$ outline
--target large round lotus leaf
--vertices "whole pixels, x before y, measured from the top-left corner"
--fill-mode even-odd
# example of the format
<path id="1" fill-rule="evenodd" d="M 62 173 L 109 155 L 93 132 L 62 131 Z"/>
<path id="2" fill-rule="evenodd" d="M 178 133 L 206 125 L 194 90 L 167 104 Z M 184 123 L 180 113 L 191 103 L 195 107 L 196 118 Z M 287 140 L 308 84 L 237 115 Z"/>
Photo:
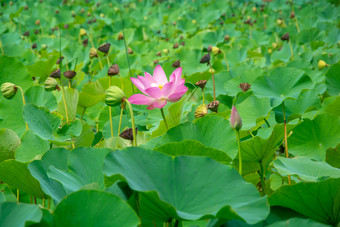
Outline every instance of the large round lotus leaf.
<path id="1" fill-rule="evenodd" d="M 283 157 L 279 157 L 273 161 L 273 165 L 278 171 L 282 176 L 292 175 L 297 174 L 302 180 L 307 181 L 317 181 L 325 177 L 336 178 L 340 178 L 340 169 L 331 166 L 325 162 L 315 162 L 307 157 L 302 156 L 289 159 Z"/>
<path id="2" fill-rule="evenodd" d="M 179 156 L 183 155 L 196 156 L 204 156 L 209 157 L 219 162 L 224 163 L 230 163 L 231 159 L 226 153 L 216 149 L 207 147 L 198 141 L 194 140 L 184 140 L 180 142 L 172 142 L 164 144 L 154 149 L 157 151 L 171 156 Z"/>
<path id="3" fill-rule="evenodd" d="M 58 169 L 58 167 L 52 166 L 49 167 L 47 173 L 48 177 L 57 181 L 61 183 L 65 189 L 66 193 L 70 193 L 76 191 L 85 186 L 91 184 L 96 183 L 100 189 L 105 189 L 104 180 L 104 176 L 102 172 L 102 167 L 105 157 L 110 150 L 102 148 L 89 148 L 81 147 L 75 149 L 70 152 L 68 159 L 68 169 Z"/>
<path id="4" fill-rule="evenodd" d="M 24 91 L 28 88 L 32 86 L 33 82 L 31 77 L 27 72 L 23 64 L 14 58 L 2 55 L 0 57 L 0 65 L 3 66 L 7 66 L 5 67 L 1 67 L 0 70 L 0 85 L 6 82 L 10 82 L 23 88 Z"/>
<path id="5" fill-rule="evenodd" d="M 16 150 L 15 154 L 15 158 L 17 161 L 24 162 L 28 162 L 34 159 L 40 159 L 43 154 L 48 150 L 49 150 L 49 143 L 47 140 L 43 140 L 38 136 L 34 134 L 30 131 L 26 131 L 24 135 L 23 135 L 21 139 L 21 143 L 20 147 Z"/>
<path id="6" fill-rule="evenodd" d="M 7 184 L 10 187 L 14 189 L 18 189 L 21 191 L 28 193 L 28 194 L 36 197 L 43 198 L 44 194 L 41 188 L 40 187 L 39 182 L 34 178 L 32 176 L 29 170 L 28 169 L 28 164 L 26 163 L 22 163 L 15 160 L 7 160 L 0 163 L 0 180 Z"/>
<path id="7" fill-rule="evenodd" d="M 269 197 L 269 201 L 271 206 L 281 206 L 289 208 L 298 212 L 310 218 L 320 222 L 334 226 L 338 225 L 340 221 L 340 178 L 336 179 L 330 179 L 323 181 L 314 183 L 310 182 L 306 183 L 304 182 L 293 185 L 289 185 L 283 186 L 277 190 Z"/>
<path id="8" fill-rule="evenodd" d="M 45 140 L 53 140 L 54 137 L 53 134 L 59 127 L 61 123 L 61 117 L 59 114 L 55 113 L 50 113 L 50 112 L 47 108 L 43 107 L 38 107 L 32 104 L 28 104 L 24 106 L 23 110 L 23 114 L 24 118 L 28 125 L 30 130 L 41 138 Z"/>
<path id="9" fill-rule="evenodd" d="M 58 205 L 54 211 L 55 225 L 58 226 L 80 226 L 85 227 L 89 226 L 106 227 L 135 227 L 139 225 L 139 220 L 133 209 L 123 200 L 117 196 L 106 192 L 89 190 L 83 190 L 71 194 L 63 199 Z"/>
<path id="10" fill-rule="evenodd" d="M 79 105 L 86 108 L 93 106 L 99 102 L 104 100 L 105 98 L 105 92 L 108 87 L 107 79 L 106 78 L 103 78 L 99 79 L 94 82 L 90 82 L 84 85 L 79 95 Z"/>
<path id="11" fill-rule="evenodd" d="M 242 169 L 244 174 L 257 172 L 261 169 L 261 165 L 264 167 L 268 165 L 271 161 L 276 150 L 281 143 L 284 137 L 283 126 L 284 125 L 280 124 L 275 126 L 271 134 L 268 138 L 261 138 L 260 136 L 256 136 L 250 139 L 242 141 L 240 145 L 243 165 Z M 238 156 L 236 161 L 235 159 L 235 164 L 239 165 L 238 164 Z"/>
<path id="12" fill-rule="evenodd" d="M 272 108 L 271 109 L 270 103 L 270 99 L 268 98 L 258 98 L 255 96 L 250 96 L 244 101 L 236 106 L 237 109 L 241 117 L 242 121 L 242 126 L 241 130 L 249 130 L 257 125 L 257 123 L 263 121 L 263 120 L 268 114 Z"/>
<path id="13" fill-rule="evenodd" d="M 340 142 L 340 119 L 333 115 L 327 114 L 319 115 L 312 120 L 308 119 L 304 119 L 304 122 L 297 126 L 293 131 L 293 133 L 288 139 L 289 152 L 296 156 L 307 156 L 318 161 L 325 161 L 326 151 L 329 147 L 333 147 L 337 146 Z"/>
<path id="14" fill-rule="evenodd" d="M 46 81 L 45 80 L 50 74 L 53 70 L 53 68 L 55 65 L 59 57 L 60 56 L 56 54 L 48 57 L 50 58 L 46 60 L 44 60 L 36 61 L 34 64 L 26 66 L 27 69 L 29 73 L 32 77 L 39 77 L 39 81 L 42 82 Z"/>
<path id="15" fill-rule="evenodd" d="M 11 202 L 3 202 L 5 203 L 0 203 L 0 226 L 7 227 L 24 227 L 26 223 L 31 222 L 35 223 L 40 222 L 40 221 L 42 217 L 42 212 L 37 205 L 28 204 Z"/>
<path id="16" fill-rule="evenodd" d="M 10 100 L 5 99 L 1 94 L 0 97 L 0 128 L 7 128 L 13 130 L 18 136 L 22 136 L 22 135 L 26 130 L 25 124 L 22 113 L 23 104 L 22 99 L 20 94 L 17 94 L 15 97 Z"/>
<path id="17" fill-rule="evenodd" d="M 255 96 L 260 97 L 266 97 L 272 99 L 272 106 L 275 107 L 282 103 L 285 99 L 290 98 L 296 99 L 300 93 L 304 89 L 310 89 L 314 87 L 311 80 L 308 76 L 304 75 L 304 71 L 294 68 L 285 67 L 287 68 L 277 68 L 272 71 L 269 76 L 262 76 L 256 79 L 252 85 L 252 89 Z"/>
<path id="18" fill-rule="evenodd" d="M 40 107 L 45 107 L 49 109 L 51 111 L 55 111 L 57 107 L 57 102 L 55 96 L 50 92 L 45 91 L 45 89 L 41 86 L 33 86 L 26 91 L 25 94 L 26 103 L 29 103 L 34 104 Z"/>
<path id="19" fill-rule="evenodd" d="M 57 148 L 48 151 L 44 155 L 41 160 L 36 160 L 32 162 L 28 165 L 28 168 L 33 177 L 38 180 L 43 191 L 57 202 L 59 202 L 66 194 L 66 193 L 61 183 L 48 177 L 47 172 L 48 168 L 52 165 L 61 170 L 67 170 L 67 162 L 68 156 L 70 151 L 62 148 Z"/>
<path id="20" fill-rule="evenodd" d="M 323 223 L 316 222 L 310 219 L 300 218 L 292 218 L 287 220 L 281 221 L 279 221 L 269 225 L 266 227 L 287 227 L 285 226 L 294 227 L 300 227 L 304 226 L 313 227 L 326 227 L 330 225 L 321 224 Z"/>
<path id="21" fill-rule="evenodd" d="M 19 145 L 20 145 L 20 140 L 16 133 L 9 129 L 0 129 L 0 163 L 5 160 L 10 159 L 14 159 L 15 153 L 14 153 Z"/>
<path id="22" fill-rule="evenodd" d="M 332 65 L 326 75 L 326 80 L 327 92 L 331 95 L 336 95 L 340 94 L 340 63 L 338 63 L 333 65 Z"/>
<path id="23" fill-rule="evenodd" d="M 161 144 L 172 142 L 178 142 L 184 140 L 195 140 L 200 141 L 203 145 L 220 150 L 224 152 L 233 159 L 237 154 L 237 147 L 236 136 L 234 130 L 230 126 L 229 121 L 224 118 L 216 116 L 207 116 L 197 120 L 195 123 L 185 123 L 177 126 L 169 130 L 163 137 Z"/>
<path id="24" fill-rule="evenodd" d="M 103 172 L 109 176 L 120 174 L 126 179 L 130 187 L 134 190 L 143 192 L 154 191 L 158 193 L 159 197 L 162 201 L 174 207 L 178 216 L 183 219 L 194 220 L 207 216 L 216 217 L 227 219 L 232 218 L 237 218 L 253 224 L 265 219 L 269 212 L 265 197 L 261 197 L 255 187 L 250 184 L 245 182 L 234 168 L 224 165 L 206 157 L 180 156 L 176 157 L 172 157 L 153 151 L 133 147 L 120 151 L 111 152 L 107 157 L 104 162 Z"/>

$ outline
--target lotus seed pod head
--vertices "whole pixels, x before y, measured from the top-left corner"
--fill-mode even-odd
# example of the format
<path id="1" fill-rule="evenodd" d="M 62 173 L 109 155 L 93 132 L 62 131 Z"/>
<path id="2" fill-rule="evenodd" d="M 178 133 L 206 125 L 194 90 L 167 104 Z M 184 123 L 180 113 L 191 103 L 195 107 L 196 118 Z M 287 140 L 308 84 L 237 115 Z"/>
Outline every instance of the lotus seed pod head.
<path id="1" fill-rule="evenodd" d="M 124 38 L 123 33 L 121 32 L 119 32 L 117 40 L 118 39 L 119 40 L 123 40 Z"/>
<path id="2" fill-rule="evenodd" d="M 282 41 L 286 41 L 289 42 L 289 33 L 284 33 L 286 34 L 282 35 L 281 39 Z"/>
<path id="3" fill-rule="evenodd" d="M 1 92 L 4 98 L 8 99 L 12 99 L 16 94 L 17 92 L 17 88 L 15 84 L 8 82 L 1 84 Z"/>
<path id="4" fill-rule="evenodd" d="M 253 12 L 256 12 L 257 10 L 258 9 L 254 6 L 252 9 Z"/>
<path id="5" fill-rule="evenodd" d="M 91 48 L 90 50 L 90 54 L 89 55 L 91 59 L 93 58 L 97 58 L 98 56 L 97 50 L 95 48 Z"/>
<path id="6" fill-rule="evenodd" d="M 35 25 L 39 26 L 40 24 L 40 20 L 38 18 L 35 22 Z"/>
<path id="7" fill-rule="evenodd" d="M 327 66 L 329 65 L 324 61 L 323 60 L 319 60 L 318 65 L 319 70 L 320 70 L 326 67 Z"/>
<path id="8" fill-rule="evenodd" d="M 208 109 L 216 113 L 218 112 L 219 102 L 220 101 L 217 100 L 210 102 L 207 106 Z"/>
<path id="9" fill-rule="evenodd" d="M 71 79 L 72 79 L 76 76 L 76 72 L 74 71 L 65 71 L 63 74 L 66 78 Z"/>
<path id="10" fill-rule="evenodd" d="M 226 42 L 230 40 L 230 36 L 227 34 L 226 36 L 225 34 L 224 41 Z"/>
<path id="11" fill-rule="evenodd" d="M 205 85 L 206 87 L 207 80 L 201 80 L 199 81 L 198 81 L 194 84 L 196 85 L 202 89 L 204 89 Z"/>
<path id="12" fill-rule="evenodd" d="M 198 106 L 195 111 L 195 118 L 200 118 L 205 116 L 208 112 L 207 106 L 204 104 L 202 104 Z"/>
<path id="13" fill-rule="evenodd" d="M 273 50 L 274 49 L 278 48 L 277 47 L 277 44 L 276 43 L 272 43 Z"/>
<path id="14" fill-rule="evenodd" d="M 50 74 L 50 77 L 55 78 L 60 78 L 61 76 L 61 74 L 60 69 L 58 69 L 54 71 Z"/>
<path id="15" fill-rule="evenodd" d="M 210 44 L 207 49 L 207 52 L 211 52 L 212 50 L 212 46 Z"/>
<path id="16" fill-rule="evenodd" d="M 172 67 L 176 68 L 180 67 L 180 60 L 175 61 L 172 65 Z"/>
<path id="17" fill-rule="evenodd" d="M 107 73 L 109 76 L 114 76 L 118 74 L 119 74 L 119 66 L 117 64 L 113 64 L 115 65 L 112 65 L 109 69 Z"/>
<path id="18" fill-rule="evenodd" d="M 271 52 L 272 54 L 272 49 L 270 47 L 268 50 L 269 55 Z"/>
<path id="19" fill-rule="evenodd" d="M 45 90 L 48 91 L 52 91 L 57 89 L 58 90 L 60 89 L 58 85 L 58 84 L 57 80 L 51 77 L 48 77 L 45 82 L 44 85 Z"/>
<path id="20" fill-rule="evenodd" d="M 241 90 L 245 92 L 250 89 L 251 85 L 247 83 L 240 83 L 239 88 L 240 86 Z"/>
<path id="21" fill-rule="evenodd" d="M 196 20 L 192 20 L 192 23 L 195 24 L 198 22 Z"/>
<path id="22" fill-rule="evenodd" d="M 135 139 L 133 137 L 133 133 L 132 128 L 129 128 L 125 130 L 121 133 L 120 133 L 119 137 L 129 140 L 133 141 L 131 140 Z M 137 131 L 137 126 L 135 129 L 136 133 Z"/>
<path id="23" fill-rule="evenodd" d="M 210 54 L 209 53 L 205 55 L 201 58 L 200 63 L 205 64 L 203 63 L 208 63 L 209 65 L 210 59 Z"/>
<path id="24" fill-rule="evenodd" d="M 277 19 L 277 21 L 276 22 L 278 26 L 279 24 L 279 26 L 283 24 L 283 23 L 282 19 Z"/>
<path id="25" fill-rule="evenodd" d="M 129 54 L 133 54 L 134 53 L 132 49 L 129 47 L 127 51 L 128 53 Z"/>
<path id="26" fill-rule="evenodd" d="M 79 34 L 81 36 L 83 36 L 87 34 L 85 29 L 81 28 Z"/>
<path id="27" fill-rule="evenodd" d="M 106 55 L 109 51 L 110 47 L 110 43 L 105 43 L 101 45 L 98 47 L 98 49 L 99 51 L 105 53 Z"/>
<path id="28" fill-rule="evenodd" d="M 236 130 L 240 130 L 242 127 L 242 121 L 240 116 L 236 108 L 234 107 L 236 106 L 233 106 L 231 111 L 230 122 L 232 128 Z"/>
<path id="29" fill-rule="evenodd" d="M 162 49 L 163 53 L 167 55 L 169 53 L 169 49 L 163 49 L 163 51 Z"/>
<path id="30" fill-rule="evenodd" d="M 124 93 L 119 87 L 115 86 L 111 86 L 107 89 L 106 94 L 105 101 L 108 106 L 117 106 L 121 104 L 124 100 L 125 99 L 125 95 Z"/>
<path id="31" fill-rule="evenodd" d="M 216 73 L 214 72 L 216 71 L 212 68 L 208 68 L 210 69 L 208 71 L 212 74 Z"/>
<path id="32" fill-rule="evenodd" d="M 101 18 L 104 18 L 104 14 L 102 12 L 100 15 Z"/>
<path id="33" fill-rule="evenodd" d="M 218 47 L 213 46 L 215 47 L 212 47 L 212 51 L 214 55 L 216 55 L 222 52 L 221 51 Z"/>

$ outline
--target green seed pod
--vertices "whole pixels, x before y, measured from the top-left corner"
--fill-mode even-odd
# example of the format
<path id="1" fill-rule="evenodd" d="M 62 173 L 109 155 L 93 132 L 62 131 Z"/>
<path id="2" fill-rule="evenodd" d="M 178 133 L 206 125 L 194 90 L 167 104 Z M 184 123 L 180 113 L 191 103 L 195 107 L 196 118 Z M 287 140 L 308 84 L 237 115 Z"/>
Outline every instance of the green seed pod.
<path id="1" fill-rule="evenodd" d="M 202 104 L 198 106 L 195 111 L 195 118 L 200 118 L 205 116 L 208 112 L 207 106 L 204 104 Z"/>
<path id="2" fill-rule="evenodd" d="M 119 87 L 115 86 L 111 86 L 107 89 L 106 94 L 105 101 L 108 106 L 117 106 L 121 104 L 124 100 L 125 99 L 125 95 L 124 93 Z"/>
<path id="3" fill-rule="evenodd" d="M 48 77 L 45 82 L 44 87 L 46 91 L 52 91 L 57 89 L 58 90 L 60 89 L 58 85 L 58 84 L 57 80 L 51 77 Z"/>
<path id="4" fill-rule="evenodd" d="M 4 97 L 4 98 L 9 99 L 11 99 L 16 95 L 17 89 L 16 85 L 12 83 L 6 82 L 1 85 L 1 92 Z"/>

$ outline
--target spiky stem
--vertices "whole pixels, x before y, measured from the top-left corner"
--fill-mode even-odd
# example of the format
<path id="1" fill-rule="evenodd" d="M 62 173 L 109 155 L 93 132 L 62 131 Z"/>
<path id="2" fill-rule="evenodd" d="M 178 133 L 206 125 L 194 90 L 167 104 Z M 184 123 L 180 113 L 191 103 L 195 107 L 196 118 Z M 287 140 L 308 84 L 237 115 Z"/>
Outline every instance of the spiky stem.
<path id="1" fill-rule="evenodd" d="M 237 134 L 238 147 L 239 155 L 239 173 L 242 177 L 242 158 L 241 154 L 240 141 L 240 135 L 239 130 L 236 130 Z"/>
<path id="2" fill-rule="evenodd" d="M 226 55 L 224 51 L 224 50 L 221 49 L 222 52 L 227 66 L 227 70 L 229 73 L 230 69 L 226 56 Z"/>

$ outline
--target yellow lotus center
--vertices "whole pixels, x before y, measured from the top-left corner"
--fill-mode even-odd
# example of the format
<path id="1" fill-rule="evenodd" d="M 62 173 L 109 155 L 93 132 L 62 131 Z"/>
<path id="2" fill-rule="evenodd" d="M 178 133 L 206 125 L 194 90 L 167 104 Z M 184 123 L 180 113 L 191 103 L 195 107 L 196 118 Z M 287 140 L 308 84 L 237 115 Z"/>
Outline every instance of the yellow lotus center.
<path id="1" fill-rule="evenodd" d="M 158 86 L 162 91 L 162 89 L 164 85 L 160 85 Z"/>

